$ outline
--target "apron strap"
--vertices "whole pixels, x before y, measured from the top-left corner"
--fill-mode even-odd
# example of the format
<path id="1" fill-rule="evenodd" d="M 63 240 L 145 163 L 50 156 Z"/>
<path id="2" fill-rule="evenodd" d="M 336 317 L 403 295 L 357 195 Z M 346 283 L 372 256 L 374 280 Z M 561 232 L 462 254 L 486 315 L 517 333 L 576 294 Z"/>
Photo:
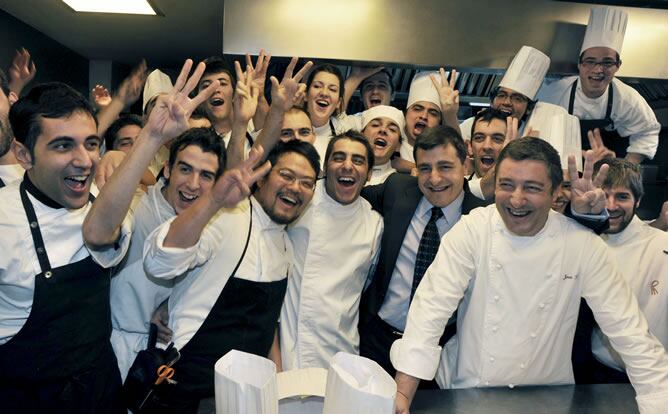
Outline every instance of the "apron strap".
<path id="1" fill-rule="evenodd" d="M 252 148 L 254 144 L 254 142 L 253 138 L 249 132 L 247 130 L 246 132 L 246 139 L 248 143 L 250 148 Z"/>
<path id="2" fill-rule="evenodd" d="M 336 131 L 333 124 L 331 117 L 330 117 L 329 121 L 329 125 L 332 137 L 336 136 Z"/>
<path id="3" fill-rule="evenodd" d="M 609 85 L 608 92 L 608 96 L 607 107 L 605 117 L 606 120 L 610 122 L 610 124 L 609 129 L 613 130 L 614 128 L 614 120 L 613 122 L 611 118 L 611 114 L 613 103 L 613 90 L 612 81 Z"/>
<path id="4" fill-rule="evenodd" d="M 4 181 L 0 178 L 0 188 L 6 187 L 5 186 L 5 185 Z"/>
<path id="5" fill-rule="evenodd" d="M 45 272 L 51 269 L 51 266 L 47 254 L 37 218 L 33 206 L 28 197 L 25 187 L 25 180 L 20 183 L 20 197 L 28 220 L 33 242 L 35 248 L 42 272 Z"/>
<path id="6" fill-rule="evenodd" d="M 571 86 L 570 95 L 569 99 L 568 112 L 571 115 L 573 115 L 574 100 L 575 98 L 576 91 L 578 80 L 577 76 L 575 80 Z"/>
<path id="7" fill-rule="evenodd" d="M 230 279 L 234 277 L 235 277 L 237 271 L 242 261 L 245 256 L 249 243 L 251 231 L 252 229 L 252 215 L 253 217 L 252 211 L 253 205 L 252 207 L 252 202 L 249 197 L 250 210 L 249 208 L 249 212 L 250 214 L 249 221 L 249 225 L 248 232 L 244 248 L 240 257 L 237 263 L 230 276 Z"/>

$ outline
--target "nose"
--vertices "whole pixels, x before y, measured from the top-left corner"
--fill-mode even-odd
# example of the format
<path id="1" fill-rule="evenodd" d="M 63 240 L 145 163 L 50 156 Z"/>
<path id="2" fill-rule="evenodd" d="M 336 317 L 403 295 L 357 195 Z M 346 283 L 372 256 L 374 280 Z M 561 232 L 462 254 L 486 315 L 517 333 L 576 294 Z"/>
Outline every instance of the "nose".
<path id="1" fill-rule="evenodd" d="M 521 187 L 519 185 L 512 193 L 510 199 L 510 203 L 513 208 L 519 208 L 523 206 L 526 202 L 526 199 L 523 191 Z"/>
<path id="2" fill-rule="evenodd" d="M 99 157 L 99 152 L 92 152 L 87 149 L 82 145 L 78 145 L 73 153 L 72 163 L 75 167 L 83 169 L 88 169 L 92 168 L 93 164 L 93 157 Z"/>
<path id="3" fill-rule="evenodd" d="M 485 150 L 492 150 L 492 144 L 491 137 L 487 136 L 483 142 L 483 144 L 482 148 Z"/>
<path id="4" fill-rule="evenodd" d="M 195 173 L 191 174 L 187 182 L 188 189 L 191 190 L 196 190 L 200 188 L 200 178 L 199 174 Z"/>
<path id="5" fill-rule="evenodd" d="M 441 177 L 437 169 L 435 169 L 435 168 L 431 170 L 429 177 L 429 182 L 435 185 L 440 183 Z"/>
<path id="6" fill-rule="evenodd" d="M 617 206 L 616 205 L 615 199 L 613 194 L 611 194 L 606 196 L 606 209 L 609 210 L 615 210 Z"/>

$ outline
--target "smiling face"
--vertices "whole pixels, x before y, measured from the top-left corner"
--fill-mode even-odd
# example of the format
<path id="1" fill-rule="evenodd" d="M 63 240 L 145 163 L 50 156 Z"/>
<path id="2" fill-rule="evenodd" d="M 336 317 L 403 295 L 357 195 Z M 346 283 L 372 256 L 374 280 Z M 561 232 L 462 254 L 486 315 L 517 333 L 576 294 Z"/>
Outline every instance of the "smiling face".
<path id="1" fill-rule="evenodd" d="M 558 191 L 553 191 L 551 182 L 546 165 L 542 161 L 528 160 L 517 161 L 507 157 L 500 162 L 496 175 L 495 205 L 507 229 L 514 234 L 520 236 L 532 236 L 538 233 L 545 225 L 552 205 L 558 195 Z"/>
<path id="2" fill-rule="evenodd" d="M 523 118 L 527 110 L 529 102 L 528 98 L 522 94 L 518 93 L 511 89 L 503 87 L 499 87 L 499 88 L 491 103 L 492 108 L 505 113 L 509 116 L 516 117 L 519 121 Z"/>
<path id="3" fill-rule="evenodd" d="M 488 122 L 480 120 L 476 123 L 471 137 L 470 146 L 471 154 L 473 158 L 475 174 L 479 177 L 484 176 L 489 170 L 493 168 L 499 155 L 505 144 L 506 122 L 495 118 Z"/>
<path id="4" fill-rule="evenodd" d="M 168 203 L 172 206 L 177 214 L 179 214 L 194 203 L 196 199 L 210 190 L 214 184 L 216 179 L 216 172 L 218 169 L 218 157 L 213 152 L 203 152 L 201 148 L 197 145 L 189 145 L 177 153 L 175 161 L 173 166 L 165 168 L 165 176 L 169 181 L 167 185 L 163 188 L 163 194 Z"/>
<path id="5" fill-rule="evenodd" d="M 447 206 L 455 200 L 463 190 L 464 180 L 464 166 L 457 154 L 455 147 L 450 144 L 437 146 L 429 150 L 424 150 L 421 148 L 417 148 L 416 153 L 416 165 L 418 173 L 417 179 L 419 188 L 422 193 L 433 206 L 442 208 Z"/>
<path id="6" fill-rule="evenodd" d="M 326 124 L 337 109 L 341 99 L 340 95 L 341 87 L 338 77 L 332 73 L 321 71 L 315 75 L 307 93 L 307 109 L 314 126 L 319 127 Z"/>
<path id="7" fill-rule="evenodd" d="M 362 143 L 343 138 L 336 141 L 333 146 L 332 151 L 326 163 L 326 190 L 328 195 L 338 202 L 345 205 L 353 202 L 358 198 L 361 191 L 369 178 L 369 171 L 367 153 L 366 147 Z"/>
<path id="8" fill-rule="evenodd" d="M 623 186 L 618 186 L 610 188 L 603 188 L 606 195 L 606 208 L 609 214 L 609 228 L 604 232 L 608 234 L 616 234 L 622 232 L 629 224 L 633 218 L 636 210 L 639 206 L 640 200 L 636 200 L 630 188 Z"/>
<path id="9" fill-rule="evenodd" d="M 407 109 L 405 118 L 406 122 L 405 128 L 406 136 L 410 144 L 414 146 L 416 137 L 420 135 L 425 129 L 439 125 L 441 122 L 441 112 L 439 107 L 432 102 L 422 101 L 418 101 Z"/>
<path id="10" fill-rule="evenodd" d="M 311 143 L 312 144 L 315 140 L 315 135 L 312 126 L 311 121 L 306 113 L 301 110 L 289 110 L 284 116 L 280 134 L 280 140 L 286 142 L 295 139 Z"/>
<path id="11" fill-rule="evenodd" d="M 279 224 L 289 224 L 297 219 L 312 199 L 316 184 L 316 172 L 304 155 L 293 152 L 286 152 L 279 157 L 269 174 L 258 181 L 254 196 L 268 216 L 275 222 Z"/>
<path id="12" fill-rule="evenodd" d="M 390 118 L 386 117 L 379 117 L 370 121 L 362 131 L 364 135 L 368 140 L 372 147 L 374 152 L 375 162 L 376 165 L 383 165 L 390 161 L 390 159 L 394 152 L 398 151 L 400 144 L 401 131 L 397 123 Z"/>
<path id="13" fill-rule="evenodd" d="M 563 170 L 563 180 L 561 186 L 559 187 L 559 191 L 555 200 L 552 204 L 552 209 L 563 214 L 567 205 L 570 201 L 571 197 L 571 183 L 569 174 L 567 170 Z"/>
<path id="14" fill-rule="evenodd" d="M 141 127 L 137 125 L 126 125 L 118 130 L 113 146 L 113 150 L 118 150 L 123 152 L 128 153 L 132 147 L 138 135 L 141 130 Z"/>
<path id="15" fill-rule="evenodd" d="M 390 105 L 392 96 L 392 90 L 389 77 L 386 72 L 379 72 L 364 80 L 361 90 L 362 99 L 365 109 L 380 105 Z"/>
<path id="16" fill-rule="evenodd" d="M 584 51 L 581 57 L 580 63 L 578 64 L 579 76 L 582 89 L 586 96 L 590 98 L 596 98 L 602 95 L 608 87 L 613 78 L 619 69 L 619 65 L 617 62 L 617 53 L 612 49 L 605 47 L 593 47 Z"/>
<path id="17" fill-rule="evenodd" d="M 218 72 L 205 75 L 200 80 L 198 84 L 198 92 L 208 87 L 211 83 L 218 82 L 219 85 L 209 99 L 201 105 L 212 121 L 221 121 L 228 120 L 231 115 L 232 107 L 233 88 L 230 76 L 227 72 Z"/>
<path id="18" fill-rule="evenodd" d="M 24 145 L 16 142 L 15 152 L 21 164 L 28 172 L 29 178 L 36 187 L 54 201 L 68 209 L 77 209 L 83 207 L 88 201 L 90 186 L 93 180 L 97 164 L 99 160 L 101 139 L 97 135 L 97 127 L 94 119 L 90 114 L 80 111 L 76 111 L 68 116 L 61 118 L 40 118 L 41 128 L 41 134 L 37 137 L 32 156 Z"/>

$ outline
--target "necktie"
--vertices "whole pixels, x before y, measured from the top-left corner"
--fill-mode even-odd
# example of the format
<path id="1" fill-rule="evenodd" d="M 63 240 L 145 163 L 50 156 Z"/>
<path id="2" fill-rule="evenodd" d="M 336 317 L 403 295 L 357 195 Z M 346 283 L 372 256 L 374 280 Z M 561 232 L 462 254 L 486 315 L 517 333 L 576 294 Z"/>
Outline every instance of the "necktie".
<path id="1" fill-rule="evenodd" d="M 416 257 L 412 287 L 410 298 L 412 299 L 419 284 L 424 274 L 433 261 L 440 244 L 440 238 L 436 224 L 437 220 L 443 216 L 442 208 L 432 207 L 431 212 L 431 216 L 424 230 L 420 240 Z"/>

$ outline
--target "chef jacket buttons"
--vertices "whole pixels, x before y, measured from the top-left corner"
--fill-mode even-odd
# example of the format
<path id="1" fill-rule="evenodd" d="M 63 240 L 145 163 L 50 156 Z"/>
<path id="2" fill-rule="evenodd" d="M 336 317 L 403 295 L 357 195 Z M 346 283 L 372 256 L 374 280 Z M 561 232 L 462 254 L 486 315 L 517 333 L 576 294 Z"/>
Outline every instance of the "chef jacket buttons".
<path id="1" fill-rule="evenodd" d="M 51 278 L 52 274 L 52 272 L 50 271 L 46 271 L 44 274 L 45 278 Z"/>
<path id="2" fill-rule="evenodd" d="M 536 334 L 535 332 L 532 332 L 530 335 L 532 339 L 535 339 L 537 335 Z"/>
<path id="3" fill-rule="evenodd" d="M 37 228 L 38 224 L 36 221 L 32 221 L 31 223 L 30 221 L 30 227 L 34 229 L 35 228 Z"/>
<path id="4" fill-rule="evenodd" d="M 539 305 L 540 310 L 541 309 L 544 309 L 545 308 L 545 304 L 541 302 Z"/>
<path id="5" fill-rule="evenodd" d="M 494 298 L 494 300 L 498 302 L 500 298 L 498 295 L 495 295 Z"/>
<path id="6" fill-rule="evenodd" d="M 498 263 L 495 265 L 496 269 L 501 269 L 502 267 L 502 265 Z"/>
<path id="7" fill-rule="evenodd" d="M 498 328 L 497 326 L 493 326 L 492 329 L 493 332 L 497 332 Z"/>
<path id="8" fill-rule="evenodd" d="M 525 363 L 521 363 L 520 366 L 521 369 L 524 369 L 525 367 Z"/>
<path id="9" fill-rule="evenodd" d="M 507 386 L 511 389 L 515 388 L 514 387 L 514 384 L 511 383 Z"/>
<path id="10" fill-rule="evenodd" d="M 494 357 L 490 357 L 489 360 L 490 362 L 494 362 L 495 360 L 495 358 Z"/>
<path id="11" fill-rule="evenodd" d="M 490 384 L 489 380 L 488 382 L 487 380 L 485 383 L 486 386 L 489 386 Z"/>

